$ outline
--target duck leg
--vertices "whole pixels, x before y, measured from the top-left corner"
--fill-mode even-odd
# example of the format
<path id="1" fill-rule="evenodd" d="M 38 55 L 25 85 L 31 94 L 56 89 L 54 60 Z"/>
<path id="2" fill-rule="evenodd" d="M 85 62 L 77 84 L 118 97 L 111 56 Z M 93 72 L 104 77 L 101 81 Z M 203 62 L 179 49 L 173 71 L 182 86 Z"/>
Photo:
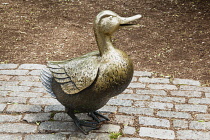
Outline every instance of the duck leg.
<path id="1" fill-rule="evenodd" d="M 92 130 L 99 129 L 98 123 L 96 122 L 90 122 L 82 120 L 79 120 L 72 111 L 68 111 L 67 113 L 73 120 L 75 124 L 79 129 L 81 131 L 86 135 Z M 86 129 L 84 129 L 83 126 L 85 127 L 89 127 Z"/>
<path id="2" fill-rule="evenodd" d="M 109 118 L 108 118 L 105 116 L 96 111 L 92 112 L 91 111 L 88 115 L 93 118 L 93 119 L 99 123 L 105 121 L 110 121 Z M 100 119 L 101 118 L 103 119 Z"/>

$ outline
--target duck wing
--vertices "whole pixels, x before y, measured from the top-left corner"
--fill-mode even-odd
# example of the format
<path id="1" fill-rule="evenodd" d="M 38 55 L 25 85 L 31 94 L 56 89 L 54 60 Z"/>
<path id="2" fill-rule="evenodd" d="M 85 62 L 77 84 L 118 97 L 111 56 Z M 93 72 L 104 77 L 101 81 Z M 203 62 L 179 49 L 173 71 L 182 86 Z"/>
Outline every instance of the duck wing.
<path id="1" fill-rule="evenodd" d="M 99 67 L 99 52 L 93 52 L 89 53 L 80 57 L 64 61 L 54 61 L 48 62 L 48 65 L 47 65 L 52 74 L 53 78 L 60 84 L 63 91 L 67 94 L 74 94 L 78 93 L 91 85 L 94 81 L 96 79 Z"/>

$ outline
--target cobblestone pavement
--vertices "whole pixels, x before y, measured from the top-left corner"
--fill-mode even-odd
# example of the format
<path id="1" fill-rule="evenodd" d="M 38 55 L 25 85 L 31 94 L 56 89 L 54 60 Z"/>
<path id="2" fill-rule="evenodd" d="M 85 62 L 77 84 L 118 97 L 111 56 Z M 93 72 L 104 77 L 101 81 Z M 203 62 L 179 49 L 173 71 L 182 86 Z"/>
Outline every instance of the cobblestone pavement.
<path id="1" fill-rule="evenodd" d="M 24 64 L 20 65 L 16 64 L 0 64 L 0 140 L 62 140 L 95 139 L 108 140 L 110 135 L 114 132 L 119 132 L 123 135 L 118 139 L 123 140 L 136 140 L 159 139 L 195 139 L 210 140 L 210 87 L 204 87 L 200 86 L 200 82 L 188 79 L 168 78 L 155 78 L 151 72 L 135 71 L 132 81 L 128 88 L 121 94 L 116 97 L 111 99 L 100 111 L 105 111 L 107 115 L 111 118 L 111 121 L 103 124 L 99 130 L 93 131 L 88 135 L 84 135 L 77 130 L 70 117 L 64 112 L 64 108 L 60 103 L 45 92 L 39 80 L 40 69 L 44 67 L 43 65 L 35 64 Z M 89 119 L 86 114 L 78 114 L 79 117 L 85 119 Z"/>

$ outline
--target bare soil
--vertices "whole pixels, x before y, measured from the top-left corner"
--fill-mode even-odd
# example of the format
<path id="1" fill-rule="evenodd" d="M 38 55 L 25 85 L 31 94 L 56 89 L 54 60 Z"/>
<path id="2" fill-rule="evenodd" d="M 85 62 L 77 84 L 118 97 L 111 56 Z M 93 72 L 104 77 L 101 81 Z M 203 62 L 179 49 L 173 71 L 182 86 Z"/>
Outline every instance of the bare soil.
<path id="1" fill-rule="evenodd" d="M 113 40 L 116 47 L 121 49 L 128 53 L 133 60 L 135 66 L 135 70 L 156 72 L 157 76 L 168 76 L 198 80 L 200 80 L 204 86 L 209 86 L 210 76 L 210 1 L 206 0 L 133 0 L 126 1 L 124 0 L 113 0 L 111 1 L 103 0 L 16 0 L 0 0 L 0 63 L 33 63 L 46 64 L 46 61 L 53 60 L 63 60 L 79 56 L 97 49 L 94 34 L 92 29 L 94 17 L 102 10 L 111 10 L 122 16 L 128 17 L 137 14 L 142 14 L 143 18 L 137 21 L 141 26 L 140 28 L 126 29 L 122 29 L 113 35 Z"/>

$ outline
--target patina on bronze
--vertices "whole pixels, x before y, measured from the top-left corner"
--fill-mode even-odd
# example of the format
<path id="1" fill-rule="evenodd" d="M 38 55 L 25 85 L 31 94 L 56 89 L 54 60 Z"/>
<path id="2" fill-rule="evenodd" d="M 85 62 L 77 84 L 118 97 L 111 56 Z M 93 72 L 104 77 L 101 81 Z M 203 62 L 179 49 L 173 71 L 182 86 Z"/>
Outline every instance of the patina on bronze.
<path id="1" fill-rule="evenodd" d="M 142 15 L 137 15 L 130 17 L 122 17 L 111 11 L 107 10 L 99 13 L 96 18 L 94 24 L 94 30 L 97 43 L 99 51 L 92 52 L 82 56 L 68 60 L 62 61 L 52 61 L 47 63 L 47 68 L 42 70 L 41 77 L 42 82 L 46 89 L 51 95 L 55 96 L 60 103 L 65 106 L 66 110 L 68 114 L 73 120 L 76 125 L 84 134 L 88 134 L 89 130 L 99 129 L 99 123 L 106 120 L 110 120 L 108 118 L 100 114 L 96 111 L 102 107 L 108 102 L 110 98 L 119 94 L 128 86 L 132 78 L 133 74 L 133 66 L 132 62 L 126 53 L 114 47 L 111 40 L 111 35 L 117 30 L 121 27 L 134 26 L 133 24 L 127 24 L 130 22 L 140 18 Z M 94 122 L 79 120 L 75 115 L 75 113 L 83 113 L 81 112 L 87 113 L 95 120 Z"/>

